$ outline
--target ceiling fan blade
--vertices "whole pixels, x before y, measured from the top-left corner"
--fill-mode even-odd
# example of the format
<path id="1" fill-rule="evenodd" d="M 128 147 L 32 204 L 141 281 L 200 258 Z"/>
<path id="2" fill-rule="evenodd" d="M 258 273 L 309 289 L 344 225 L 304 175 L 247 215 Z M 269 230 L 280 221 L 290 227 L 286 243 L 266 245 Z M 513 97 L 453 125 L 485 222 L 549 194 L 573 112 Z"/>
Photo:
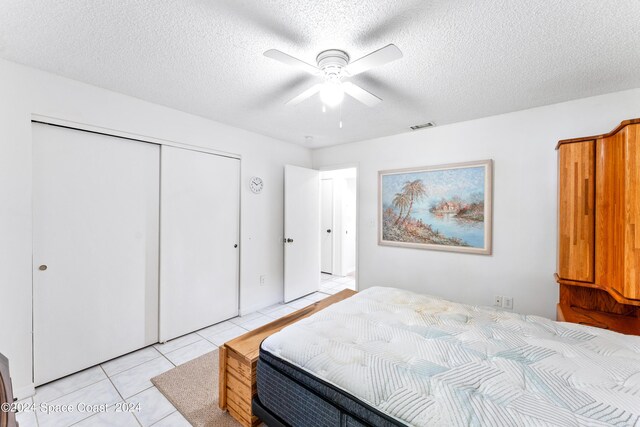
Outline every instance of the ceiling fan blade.
<path id="1" fill-rule="evenodd" d="M 318 75 L 322 72 L 316 67 L 298 59 L 278 50 L 274 49 L 271 49 L 264 52 L 264 56 L 268 57 L 275 60 L 287 65 L 297 68 L 313 75 Z"/>
<path id="2" fill-rule="evenodd" d="M 285 105 L 296 105 L 310 97 L 319 92 L 321 88 L 321 84 L 317 84 L 303 92 L 286 103 Z"/>
<path id="3" fill-rule="evenodd" d="M 360 102 L 370 107 L 378 105 L 383 100 L 378 97 L 374 95 L 362 88 L 350 82 L 343 83 L 343 88 L 346 93 Z"/>
<path id="4" fill-rule="evenodd" d="M 375 67 L 380 66 L 401 58 L 403 55 L 397 46 L 390 44 L 365 56 L 349 64 L 345 69 L 345 70 L 349 75 L 354 76 Z"/>

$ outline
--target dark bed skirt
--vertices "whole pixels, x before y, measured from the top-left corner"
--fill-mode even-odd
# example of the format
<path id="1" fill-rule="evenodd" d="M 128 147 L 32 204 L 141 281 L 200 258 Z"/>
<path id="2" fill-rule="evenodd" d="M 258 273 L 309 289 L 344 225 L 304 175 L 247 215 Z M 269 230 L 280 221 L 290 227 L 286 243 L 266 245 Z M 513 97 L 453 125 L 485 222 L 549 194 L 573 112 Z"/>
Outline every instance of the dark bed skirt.
<path id="1" fill-rule="evenodd" d="M 394 419 L 338 388 L 261 349 L 257 369 L 257 394 L 252 403 L 254 415 L 258 416 L 270 427 L 356 427 L 371 426 L 380 427 L 403 426 L 406 425 Z"/>

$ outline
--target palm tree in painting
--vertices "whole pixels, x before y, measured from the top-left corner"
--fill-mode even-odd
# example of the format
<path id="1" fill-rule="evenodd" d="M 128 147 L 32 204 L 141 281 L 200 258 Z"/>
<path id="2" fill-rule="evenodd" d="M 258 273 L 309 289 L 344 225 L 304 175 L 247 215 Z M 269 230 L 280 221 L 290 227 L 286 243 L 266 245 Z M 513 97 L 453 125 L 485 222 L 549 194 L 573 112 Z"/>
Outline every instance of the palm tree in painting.
<path id="1" fill-rule="evenodd" d="M 405 216 L 403 222 L 409 218 L 414 202 L 419 200 L 426 196 L 427 193 L 423 181 L 419 179 L 411 181 L 406 181 L 403 187 L 403 192 L 409 199 L 409 205 Z"/>
<path id="2" fill-rule="evenodd" d="M 401 193 L 396 193 L 396 194 L 393 200 L 393 205 L 397 208 L 401 210 L 394 224 L 398 224 L 403 215 L 405 209 L 409 207 L 411 201 L 409 196 L 403 192 Z"/>

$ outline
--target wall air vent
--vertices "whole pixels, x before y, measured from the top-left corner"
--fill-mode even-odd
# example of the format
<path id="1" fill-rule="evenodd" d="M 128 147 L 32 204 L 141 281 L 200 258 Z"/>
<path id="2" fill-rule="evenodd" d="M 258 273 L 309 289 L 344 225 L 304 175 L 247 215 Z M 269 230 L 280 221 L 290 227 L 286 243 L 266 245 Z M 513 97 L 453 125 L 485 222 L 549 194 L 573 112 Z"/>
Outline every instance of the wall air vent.
<path id="1" fill-rule="evenodd" d="M 435 126 L 435 123 L 433 122 L 429 122 L 427 123 L 418 125 L 410 126 L 411 131 L 412 130 L 416 130 L 433 127 Z"/>

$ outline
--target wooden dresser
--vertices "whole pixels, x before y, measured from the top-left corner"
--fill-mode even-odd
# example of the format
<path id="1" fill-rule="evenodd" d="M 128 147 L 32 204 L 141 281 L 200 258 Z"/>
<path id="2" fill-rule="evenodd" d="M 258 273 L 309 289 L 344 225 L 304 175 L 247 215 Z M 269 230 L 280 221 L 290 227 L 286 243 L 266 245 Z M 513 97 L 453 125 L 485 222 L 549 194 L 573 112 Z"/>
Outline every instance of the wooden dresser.
<path id="1" fill-rule="evenodd" d="M 355 291 L 347 289 L 308 306 L 245 334 L 226 343 L 220 347 L 219 356 L 220 360 L 219 367 L 219 408 L 228 410 L 229 414 L 245 427 L 257 426 L 261 421 L 252 414 L 251 402 L 256 392 L 256 367 L 259 354 L 259 347 L 263 340 L 274 333 L 335 303 L 343 300 L 355 294 Z"/>
<path id="2" fill-rule="evenodd" d="M 624 333 L 640 335 L 640 118 L 622 122 L 617 128 L 607 134 L 559 141 L 557 146 L 559 170 L 558 227 L 558 262 L 556 279 L 560 287 L 560 295 L 558 307 L 558 320 L 585 324 L 613 330 Z"/>

